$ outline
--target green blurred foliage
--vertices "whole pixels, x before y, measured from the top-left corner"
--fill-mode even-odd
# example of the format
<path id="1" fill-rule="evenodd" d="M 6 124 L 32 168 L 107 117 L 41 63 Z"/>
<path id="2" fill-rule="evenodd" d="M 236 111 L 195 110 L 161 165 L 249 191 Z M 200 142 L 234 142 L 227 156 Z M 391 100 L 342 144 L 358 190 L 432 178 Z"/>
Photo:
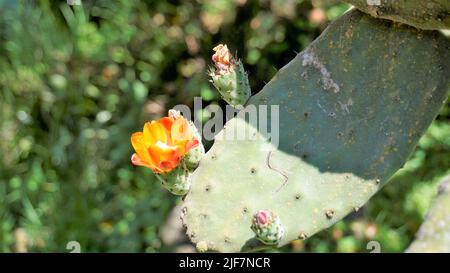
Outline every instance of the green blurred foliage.
<path id="1" fill-rule="evenodd" d="M 178 104 L 192 105 L 194 96 L 202 96 L 204 108 L 209 104 L 224 105 L 209 83 L 205 72 L 210 63 L 211 48 L 219 42 L 225 43 L 241 57 L 249 73 L 253 92 L 257 92 L 278 70 L 321 33 L 328 22 L 343 13 L 349 6 L 325 1 L 267 0 L 127 1 L 83 0 L 83 7 L 69 7 L 62 1 L 28 1 L 0 0 L 0 251 L 66 251 L 66 243 L 73 240 L 80 242 L 82 251 L 129 252 L 174 251 L 173 247 L 162 244 L 159 232 L 172 207 L 181 201 L 161 188 L 149 169 L 131 167 L 130 160 L 132 150 L 129 139 L 132 132 L 140 130 L 144 122 L 165 115 L 167 110 Z M 365 251 L 368 240 L 379 240 L 383 251 L 402 251 L 408 245 L 421 222 L 435 192 L 437 180 L 450 170 L 450 108 L 448 103 L 422 140 L 408 163 L 368 205 L 331 228 L 303 242 L 297 241 L 277 251 L 352 252 Z"/>

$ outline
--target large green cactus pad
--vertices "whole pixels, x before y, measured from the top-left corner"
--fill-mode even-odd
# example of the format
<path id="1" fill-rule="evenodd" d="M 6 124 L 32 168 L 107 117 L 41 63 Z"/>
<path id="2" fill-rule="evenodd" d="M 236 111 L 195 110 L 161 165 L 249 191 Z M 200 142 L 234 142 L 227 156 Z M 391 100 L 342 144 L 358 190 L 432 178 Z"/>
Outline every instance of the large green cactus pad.
<path id="1" fill-rule="evenodd" d="M 450 0 L 344 0 L 347 2 L 377 18 L 389 19 L 394 21 L 411 25 L 421 29 L 439 29 L 450 28 Z"/>
<path id="2" fill-rule="evenodd" d="M 449 73 L 450 43 L 439 32 L 418 30 L 404 25 L 398 26 L 389 21 L 377 19 L 353 9 L 331 24 L 320 37 L 278 72 L 274 78 L 256 95 L 250 99 L 247 107 L 266 105 L 279 105 L 279 145 L 275 146 L 265 139 L 260 130 L 246 119 L 238 117 L 229 121 L 192 176 L 192 188 L 186 197 L 182 216 L 189 237 L 202 249 L 230 252 L 251 250 L 260 247 L 250 227 L 253 214 L 260 209 L 269 210 L 278 215 L 285 229 L 285 235 L 278 247 L 298 238 L 305 238 L 331 225 L 364 204 L 407 159 L 420 137 L 437 114 L 448 93 L 449 87 Z M 234 131 L 247 132 L 247 141 L 230 138 Z"/>

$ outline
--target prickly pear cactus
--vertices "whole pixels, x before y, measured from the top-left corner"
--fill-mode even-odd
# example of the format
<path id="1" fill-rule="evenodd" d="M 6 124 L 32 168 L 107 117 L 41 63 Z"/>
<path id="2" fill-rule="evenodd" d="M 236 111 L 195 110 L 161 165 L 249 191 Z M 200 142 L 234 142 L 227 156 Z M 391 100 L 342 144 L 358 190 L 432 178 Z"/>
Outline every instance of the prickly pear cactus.
<path id="1" fill-rule="evenodd" d="M 434 252 L 450 253 L 450 175 L 443 179 L 439 188 L 438 195 L 432 206 L 428 212 L 425 220 L 418 232 L 415 240 L 409 247 L 406 252 Z"/>
<path id="2" fill-rule="evenodd" d="M 450 0 L 345 0 L 349 3 L 361 10 L 370 14 L 375 17 L 392 20 L 398 22 L 408 24 L 416 27 L 420 29 L 437 29 L 450 28 Z"/>
<path id="3" fill-rule="evenodd" d="M 450 43 L 436 31 L 425 31 L 375 18 L 353 9 L 331 24 L 320 37 L 278 72 L 274 78 L 257 94 L 248 101 L 247 108 L 263 105 L 279 105 L 279 145 L 270 142 L 259 129 L 242 115 L 229 121 L 192 176 L 192 186 L 185 199 L 182 218 L 187 229 L 187 235 L 204 250 L 227 252 L 248 251 L 264 247 L 251 228 L 253 216 L 261 209 L 268 210 L 278 217 L 284 229 L 284 236 L 275 246 L 282 246 L 297 238 L 304 239 L 329 226 L 360 207 L 385 184 L 389 177 L 404 164 L 422 134 L 437 114 L 449 91 L 450 67 Z M 236 131 L 249 136 L 244 140 L 229 137 Z"/>

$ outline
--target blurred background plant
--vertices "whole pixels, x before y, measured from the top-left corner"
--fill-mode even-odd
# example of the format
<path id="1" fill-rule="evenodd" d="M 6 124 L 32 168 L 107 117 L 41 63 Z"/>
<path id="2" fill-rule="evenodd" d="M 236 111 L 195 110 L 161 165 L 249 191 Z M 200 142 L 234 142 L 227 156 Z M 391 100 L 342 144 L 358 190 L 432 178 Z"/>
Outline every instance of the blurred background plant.
<path id="1" fill-rule="evenodd" d="M 269 0 L 113 1 L 105 0 L 83 0 L 83 8 L 70 7 L 63 1 L 0 0 L 0 251 L 60 251 L 65 252 L 68 241 L 79 241 L 82 252 L 145 252 L 194 251 L 177 226 L 177 213 L 170 211 L 180 200 L 161 188 L 150 170 L 134 167 L 129 163 L 132 150 L 129 139 L 131 133 L 140 130 L 144 122 L 165 115 L 168 109 L 177 104 L 192 105 L 194 96 L 202 96 L 204 107 L 211 104 L 225 106 L 208 81 L 206 74 L 213 46 L 220 42 L 227 43 L 242 59 L 249 73 L 253 92 L 259 90 L 284 65 L 321 33 L 328 23 L 347 10 L 349 6 L 335 1 Z M 366 243 L 374 239 L 380 242 L 382 251 L 396 252 L 404 250 L 412 240 L 436 191 L 438 179 L 450 172 L 450 107 L 448 103 L 420 142 L 410 161 L 396 175 L 391 183 L 366 206 L 331 228 L 303 242 L 295 241 L 289 246 L 273 251 L 322 252 L 367 252 Z M 211 113 L 203 110 L 200 114 L 206 121 Z"/>

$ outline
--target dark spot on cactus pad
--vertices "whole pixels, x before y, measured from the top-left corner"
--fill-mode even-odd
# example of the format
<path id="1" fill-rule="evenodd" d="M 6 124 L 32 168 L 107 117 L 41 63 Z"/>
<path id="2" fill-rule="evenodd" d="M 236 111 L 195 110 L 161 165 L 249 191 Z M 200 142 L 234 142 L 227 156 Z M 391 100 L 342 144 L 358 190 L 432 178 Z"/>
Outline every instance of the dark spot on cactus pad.
<path id="1" fill-rule="evenodd" d="M 196 237 L 196 233 L 195 232 L 191 232 L 189 235 L 190 238 L 195 238 Z"/>
<path id="2" fill-rule="evenodd" d="M 377 185 L 380 184 L 381 180 L 380 179 L 376 179 L 375 182 Z"/>
<path id="3" fill-rule="evenodd" d="M 187 210 L 188 212 L 187 207 L 183 207 L 182 209 L 182 213 L 183 215 L 187 215 Z"/>
<path id="4" fill-rule="evenodd" d="M 256 168 L 252 167 L 250 170 L 251 175 L 252 174 L 256 174 L 257 170 L 256 172 Z"/>
<path id="5" fill-rule="evenodd" d="M 216 158 L 217 160 L 217 155 L 215 154 L 214 153 L 211 157 L 211 159 L 215 160 Z"/>
<path id="6" fill-rule="evenodd" d="M 293 147 L 294 151 L 295 152 L 299 152 L 300 150 L 300 143 L 296 142 L 298 143 L 295 143 Z"/>
<path id="7" fill-rule="evenodd" d="M 245 215 L 248 211 L 248 208 L 246 207 L 244 207 L 242 211 Z"/>
<path id="8" fill-rule="evenodd" d="M 305 233 L 301 232 L 298 237 L 298 239 L 303 240 L 307 239 L 307 235 Z"/>
<path id="9" fill-rule="evenodd" d="M 335 213 L 335 211 L 330 209 L 326 211 L 325 214 L 328 219 L 334 218 L 333 217 Z"/>
<path id="10" fill-rule="evenodd" d="M 305 118 L 309 117 L 310 113 L 311 112 L 304 112 L 304 116 Z"/>
<path id="11" fill-rule="evenodd" d="M 443 21 L 444 19 L 450 15 L 450 13 L 448 12 L 443 11 L 441 12 L 437 15 L 437 20 L 439 21 Z"/>
<path id="12" fill-rule="evenodd" d="M 208 192 L 210 191 L 211 187 L 210 185 L 206 185 L 205 187 L 205 191 Z"/>
<path id="13" fill-rule="evenodd" d="M 302 194 L 298 193 L 295 195 L 295 199 L 298 200 L 301 198 L 301 195 Z"/>

